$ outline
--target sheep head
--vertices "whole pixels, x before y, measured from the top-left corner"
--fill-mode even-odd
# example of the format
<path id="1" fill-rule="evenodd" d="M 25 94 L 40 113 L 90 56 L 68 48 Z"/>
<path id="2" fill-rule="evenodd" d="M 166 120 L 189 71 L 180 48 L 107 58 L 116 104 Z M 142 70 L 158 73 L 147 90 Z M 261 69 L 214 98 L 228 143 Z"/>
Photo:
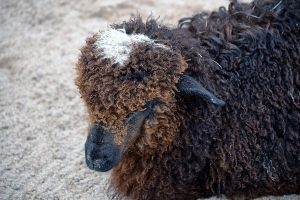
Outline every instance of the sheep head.
<path id="1" fill-rule="evenodd" d="M 123 30 L 110 29 L 99 33 L 86 41 L 87 45 L 80 49 L 82 53 L 77 64 L 77 75 L 76 82 L 89 113 L 89 133 L 85 147 L 87 165 L 92 169 L 99 171 L 107 171 L 114 167 L 120 160 L 125 152 L 132 151 L 141 151 L 145 148 L 152 149 L 165 149 L 172 143 L 184 121 L 184 112 L 175 95 L 179 92 L 189 95 L 196 95 L 208 102 L 220 105 L 225 104 L 205 90 L 200 84 L 190 77 L 182 74 L 188 66 L 179 50 L 175 50 L 170 46 L 158 43 L 145 35 L 137 34 L 128 34 Z"/>

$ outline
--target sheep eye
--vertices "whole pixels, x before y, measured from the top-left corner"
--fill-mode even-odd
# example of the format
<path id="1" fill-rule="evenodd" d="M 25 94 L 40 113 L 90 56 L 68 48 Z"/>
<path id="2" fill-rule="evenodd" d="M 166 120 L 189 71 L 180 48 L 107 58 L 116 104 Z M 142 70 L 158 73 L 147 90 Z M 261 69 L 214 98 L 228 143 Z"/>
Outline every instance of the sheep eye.
<path id="1" fill-rule="evenodd" d="M 129 113 L 125 118 L 127 119 L 131 117 L 129 116 L 131 116 L 135 113 Z"/>
<path id="2" fill-rule="evenodd" d="M 132 120 L 132 117 L 133 119 L 135 114 L 136 112 L 137 111 L 130 113 L 125 117 L 125 122 L 127 123 Z"/>
<path id="3" fill-rule="evenodd" d="M 152 100 L 146 103 L 142 108 L 142 109 L 128 114 L 125 119 L 125 123 L 130 124 L 137 120 L 136 118 L 141 117 L 144 119 L 149 116 L 152 112 L 155 105 L 157 104 L 158 100 L 159 99 L 155 99 L 153 100 Z"/>

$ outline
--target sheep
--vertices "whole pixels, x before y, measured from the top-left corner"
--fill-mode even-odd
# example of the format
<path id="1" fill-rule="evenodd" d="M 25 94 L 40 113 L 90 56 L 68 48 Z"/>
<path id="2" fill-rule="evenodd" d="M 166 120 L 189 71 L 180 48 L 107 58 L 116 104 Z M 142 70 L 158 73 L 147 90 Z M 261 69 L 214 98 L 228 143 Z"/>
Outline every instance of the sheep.
<path id="1" fill-rule="evenodd" d="M 101 31 L 86 40 L 86 45 L 82 47 L 76 68 L 77 73 L 75 81 L 87 109 L 89 120 L 87 140 L 85 144 L 85 156 L 87 165 L 90 169 L 102 172 L 112 170 L 109 190 L 112 198 L 121 199 L 193 199 L 224 195 L 229 199 L 242 198 L 248 199 L 268 195 L 300 194 L 300 18 L 300 3 L 296 0 L 255 0 L 250 3 L 241 3 L 233 0 L 227 10 L 223 7 L 211 13 L 201 13 L 179 20 L 179 28 L 170 28 L 152 17 L 144 22 L 140 17 L 133 18 L 126 22 L 111 25 L 109 30 Z"/>

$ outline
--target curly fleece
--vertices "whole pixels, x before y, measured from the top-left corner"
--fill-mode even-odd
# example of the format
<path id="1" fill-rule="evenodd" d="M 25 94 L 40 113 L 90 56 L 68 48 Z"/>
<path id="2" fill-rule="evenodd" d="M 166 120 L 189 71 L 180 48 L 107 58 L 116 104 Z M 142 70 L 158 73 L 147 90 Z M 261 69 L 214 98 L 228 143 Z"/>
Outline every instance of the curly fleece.
<path id="1" fill-rule="evenodd" d="M 124 154 L 122 160 L 112 171 L 111 188 L 114 197 L 119 198 L 128 197 L 134 199 L 193 199 L 223 194 L 230 198 L 252 198 L 264 195 L 300 194 L 300 36 L 300 3 L 295 0 L 280 1 L 276 0 L 257 0 L 248 4 L 241 4 L 234 1 L 230 4 L 228 10 L 222 7 L 217 12 L 197 14 L 193 17 L 180 20 L 181 28 L 170 29 L 159 24 L 154 20 L 150 20 L 145 23 L 139 18 L 111 26 L 115 29 L 125 28 L 127 34 L 143 34 L 171 48 L 171 51 L 161 48 L 154 48 L 150 45 L 137 44 L 130 56 L 129 62 L 116 68 L 109 59 L 101 59 L 93 46 L 98 36 L 88 39 L 78 62 L 76 84 L 88 109 L 91 122 L 98 121 L 110 130 L 114 130 L 116 141 L 121 142 L 124 137 L 122 122 L 129 113 L 140 109 L 150 100 L 158 98 L 160 102 L 153 118 L 158 124 L 146 123 L 143 133 L 136 143 Z M 175 85 L 181 73 L 189 75 L 200 82 L 211 92 L 226 102 L 226 106 L 222 107 L 207 104 L 193 97 L 185 97 L 176 91 Z"/>
<path id="2" fill-rule="evenodd" d="M 87 45 L 82 48 L 82 56 L 77 65 L 78 75 L 76 82 L 88 109 L 91 122 L 99 122 L 115 134 L 115 141 L 119 144 L 123 142 L 126 132 L 123 125 L 127 115 L 135 111 L 140 110 L 150 100 L 158 98 L 161 103 L 156 108 L 155 115 L 151 121 L 161 121 L 165 124 L 175 123 L 181 117 L 171 116 L 175 114 L 177 108 L 172 105 L 175 101 L 175 85 L 179 79 L 179 75 L 184 71 L 187 65 L 179 54 L 174 51 L 170 51 L 160 46 L 153 48 L 153 44 L 149 43 L 141 43 L 133 44 L 133 48 L 130 56 L 130 61 L 124 65 L 120 66 L 112 60 L 103 58 L 99 49 L 95 45 L 99 34 L 87 40 Z M 158 123 L 155 130 L 151 126 L 151 132 L 156 132 L 154 134 L 163 136 L 163 130 Z M 175 133 L 177 125 L 168 128 L 170 133 Z M 147 141 L 152 143 L 156 146 L 157 142 Z M 175 134 L 170 134 L 170 139 Z M 170 116 L 166 116 L 169 111 Z"/>

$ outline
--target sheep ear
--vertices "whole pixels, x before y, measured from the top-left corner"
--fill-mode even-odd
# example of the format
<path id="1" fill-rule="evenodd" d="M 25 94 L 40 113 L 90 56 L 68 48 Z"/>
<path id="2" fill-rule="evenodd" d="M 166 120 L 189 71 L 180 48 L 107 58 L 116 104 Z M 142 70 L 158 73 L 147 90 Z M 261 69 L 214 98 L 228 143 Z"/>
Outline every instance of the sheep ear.
<path id="1" fill-rule="evenodd" d="M 223 101 L 219 99 L 209 92 L 199 83 L 196 80 L 189 76 L 185 75 L 181 75 L 181 76 L 177 84 L 177 88 L 181 93 L 198 97 L 209 103 L 215 104 L 220 106 L 224 106 L 226 103 Z"/>

